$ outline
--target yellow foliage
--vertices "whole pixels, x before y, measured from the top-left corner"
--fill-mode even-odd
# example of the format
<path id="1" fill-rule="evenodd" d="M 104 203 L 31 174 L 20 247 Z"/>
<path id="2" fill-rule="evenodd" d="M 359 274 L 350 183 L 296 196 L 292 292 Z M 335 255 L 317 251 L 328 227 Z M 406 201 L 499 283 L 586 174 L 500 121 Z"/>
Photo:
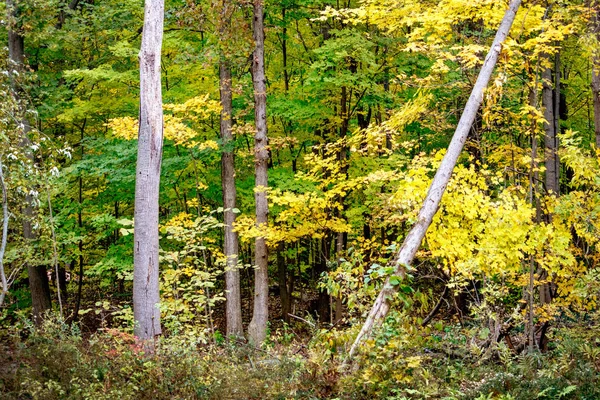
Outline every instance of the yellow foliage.
<path id="1" fill-rule="evenodd" d="M 108 124 L 108 128 L 112 130 L 114 136 L 118 138 L 128 140 L 132 140 L 137 139 L 139 128 L 139 124 L 137 119 L 132 117 L 122 117 L 120 118 L 114 118 L 109 120 Z"/>
<path id="2" fill-rule="evenodd" d="M 209 99 L 209 95 L 193 97 L 182 104 L 164 104 L 162 109 L 172 112 L 164 115 L 163 131 L 164 139 L 171 140 L 177 145 L 188 147 L 194 147 L 198 146 L 201 149 L 211 149 L 218 150 L 218 145 L 215 141 L 211 140 L 201 143 L 198 131 L 192 128 L 192 126 L 220 114 L 221 108 L 219 101 Z M 139 124 L 138 120 L 132 117 L 122 117 L 110 119 L 107 125 L 112 131 L 114 137 L 126 140 L 133 140 L 137 138 L 139 128 Z"/>

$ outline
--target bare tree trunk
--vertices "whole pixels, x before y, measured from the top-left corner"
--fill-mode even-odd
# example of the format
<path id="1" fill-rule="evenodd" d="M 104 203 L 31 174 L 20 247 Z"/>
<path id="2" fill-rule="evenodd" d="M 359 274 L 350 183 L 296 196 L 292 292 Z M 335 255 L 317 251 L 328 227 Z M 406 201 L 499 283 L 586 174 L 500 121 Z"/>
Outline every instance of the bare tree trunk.
<path id="1" fill-rule="evenodd" d="M 78 263 L 79 271 L 77 289 L 77 297 L 73 316 L 73 320 L 77 321 L 79 317 L 79 313 L 81 302 L 83 283 L 83 265 L 84 261 L 83 252 L 83 242 L 81 238 L 78 242 L 78 248 L 79 252 Z M 78 179 L 78 204 L 79 206 L 77 214 L 77 221 L 80 235 L 83 229 L 82 207 L 83 203 L 83 183 L 82 172 L 80 172 Z M 84 135 L 87 119 L 84 119 L 80 129 L 80 159 L 83 160 L 84 156 Z"/>
<path id="2" fill-rule="evenodd" d="M 148 341 L 161 333 L 159 302 L 159 238 L 158 234 L 159 212 L 159 191 L 163 138 L 163 119 L 161 81 L 160 69 L 164 14 L 164 0 L 146 0 L 144 23 L 141 48 L 139 57 L 140 63 L 140 107 L 134 219 L 134 277 L 133 300 L 135 325 L 134 334 L 145 343 L 147 350 L 153 351 L 153 343 Z"/>
<path id="3" fill-rule="evenodd" d="M 281 306 L 281 314 L 282 318 L 285 322 L 289 322 L 289 314 L 291 311 L 291 294 L 289 290 L 287 275 L 287 266 L 285 254 L 285 242 L 279 242 L 278 244 L 276 258 L 277 256 L 277 261 L 278 275 Z"/>
<path id="4" fill-rule="evenodd" d="M 227 258 L 225 277 L 226 287 L 226 335 L 243 336 L 241 307 L 240 276 L 238 266 L 238 256 L 239 246 L 237 233 L 233 231 L 236 215 L 233 210 L 236 206 L 235 166 L 234 153 L 232 146 L 232 83 L 231 70 L 225 55 L 222 54 L 220 64 L 220 96 L 222 109 L 220 123 L 220 128 L 223 150 L 221 160 L 221 167 L 224 215 L 224 253 Z M 221 41 L 225 40 L 230 27 L 229 1 L 223 1 L 221 17 Z"/>
<path id="5" fill-rule="evenodd" d="M 489 82 L 502 47 L 511 27 L 522 0 L 512 0 L 508 9 L 502 21 L 490 50 L 485 60 L 447 151 L 433 180 L 418 216 L 417 222 L 407 235 L 401 248 L 392 261 L 396 274 L 402 276 L 406 276 L 406 269 L 412 262 L 430 224 L 439 207 L 444 192 L 446 188 L 483 99 L 483 93 Z M 393 298 L 397 291 L 397 286 L 392 285 L 388 277 L 350 351 L 351 357 L 365 336 L 369 335 L 375 327 L 380 325 L 388 313 Z"/>
<path id="6" fill-rule="evenodd" d="M 327 271 L 327 264 L 330 258 L 332 234 L 329 230 L 325 230 L 323 237 L 319 240 L 317 240 L 317 255 L 315 267 L 313 270 L 315 282 L 318 282 L 322 274 Z M 316 306 L 316 310 L 318 321 L 323 323 L 329 321 L 330 321 L 330 307 L 331 297 L 325 289 L 320 289 L 318 294 L 318 298 Z"/>
<path id="7" fill-rule="evenodd" d="M 592 72 L 591 85 L 593 98 L 594 112 L 594 117 L 595 139 L 596 149 L 600 149 L 600 53 L 596 50 L 592 56 Z M 591 19 L 591 31 L 596 35 L 596 40 L 600 42 L 600 9 L 598 0 L 591 0 L 590 2 L 592 16 Z"/>
<path id="8" fill-rule="evenodd" d="M 338 265 L 341 265 L 344 254 L 347 248 L 347 240 L 343 232 L 338 232 L 336 239 L 336 253 Z M 343 317 L 343 303 L 342 294 L 338 293 L 337 297 L 335 299 L 335 317 L 332 323 L 337 324 Z"/>
<path id="9" fill-rule="evenodd" d="M 529 174 L 529 199 L 531 204 L 536 210 L 536 215 L 535 222 L 539 223 L 541 219 L 541 206 L 538 191 L 539 176 L 537 159 L 538 155 L 537 123 L 535 118 L 535 114 L 532 111 L 531 140 L 531 160 Z M 534 254 L 530 254 L 529 265 L 529 276 L 527 294 L 527 322 L 525 330 L 528 343 L 529 352 L 533 352 L 535 345 L 535 323 L 534 291 L 535 287 L 535 274 L 536 266 Z M 535 111 L 538 107 L 538 82 L 539 64 L 535 71 L 535 77 L 529 93 L 529 104 Z M 540 298 L 544 294 L 542 285 L 540 288 Z M 543 96 L 547 93 L 543 92 Z"/>
<path id="10" fill-rule="evenodd" d="M 591 82 L 593 99 L 594 111 L 594 119 L 595 139 L 596 149 L 600 149 L 600 56 L 596 55 L 593 57 L 592 74 L 592 84 Z"/>
<path id="11" fill-rule="evenodd" d="M 269 157 L 267 133 L 266 106 L 266 82 L 264 60 L 264 28 L 262 0 L 254 0 L 253 28 L 255 47 L 252 66 L 254 91 L 256 132 L 255 137 L 255 187 L 256 221 L 257 226 L 266 228 L 268 220 L 268 204 L 267 200 L 268 174 L 267 170 Z M 249 338 L 254 345 L 258 346 L 265 340 L 268 317 L 268 248 L 264 237 L 257 237 L 255 244 L 255 286 L 253 316 L 248 329 Z"/>
<path id="12" fill-rule="evenodd" d="M 42 321 L 43 314 L 51 308 L 51 304 L 50 289 L 46 270 L 45 266 L 41 265 L 36 266 L 26 262 L 29 278 L 29 284 L 32 301 L 32 307 L 34 323 L 39 325 Z M 16 22 L 16 26 L 10 26 L 8 31 L 9 53 L 9 58 L 12 64 L 9 69 L 15 68 L 21 74 L 24 70 L 24 37 L 19 33 L 20 27 L 19 22 Z M 23 123 L 22 134 L 20 144 L 31 164 L 33 164 L 33 155 L 30 150 L 31 142 L 28 135 L 31 128 L 28 120 L 25 115 L 25 108 L 21 104 L 21 94 L 12 72 L 10 78 L 14 95 L 21 108 L 23 116 Z M 33 204 L 34 200 L 32 196 L 26 195 L 26 205 L 23 209 L 23 236 L 26 241 L 33 241 L 36 237 L 31 222 L 35 216 Z M 18 6 L 14 0 L 7 0 L 6 4 L 8 15 L 18 21 Z"/>
<path id="13" fill-rule="evenodd" d="M 543 70 L 542 75 L 543 84 L 542 89 L 542 104 L 544 111 L 544 117 L 547 121 L 544 125 L 545 135 L 545 139 L 544 143 L 545 151 L 544 155 L 546 171 L 545 179 L 546 191 L 549 193 L 558 194 L 557 146 L 557 135 L 555 119 L 558 119 L 558 110 L 555 109 L 555 91 L 558 91 L 558 88 L 553 88 L 553 81 L 552 68 L 548 67 Z M 551 57 L 547 56 L 550 62 Z"/>

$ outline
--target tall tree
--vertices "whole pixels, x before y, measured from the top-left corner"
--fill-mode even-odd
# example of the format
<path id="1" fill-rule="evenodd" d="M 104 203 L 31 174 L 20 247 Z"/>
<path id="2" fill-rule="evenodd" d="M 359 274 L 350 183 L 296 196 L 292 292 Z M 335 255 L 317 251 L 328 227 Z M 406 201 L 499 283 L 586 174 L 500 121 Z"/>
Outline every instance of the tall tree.
<path id="1" fill-rule="evenodd" d="M 254 0 L 253 21 L 253 31 L 255 46 L 252 67 L 255 109 L 255 124 L 256 128 L 254 152 L 255 162 L 255 193 L 256 223 L 259 228 L 265 228 L 268 221 L 268 205 L 267 198 L 268 176 L 268 163 L 269 157 L 267 131 L 266 106 L 266 81 L 264 59 L 264 31 L 263 8 L 262 0 Z M 255 286 L 253 316 L 248 328 L 248 334 L 251 341 L 258 346 L 265 340 L 268 317 L 268 250 L 265 237 L 257 237 L 255 243 Z"/>
<path id="2" fill-rule="evenodd" d="M 438 209 L 443 195 L 452 175 L 454 169 L 483 99 L 483 93 L 488 84 L 502 48 L 502 44 L 507 37 L 521 3 L 521 0 L 512 0 L 499 27 L 492 45 L 473 88 L 446 153 L 429 188 L 427 195 L 419 212 L 416 223 L 408 233 L 400 249 L 392 261 L 396 275 L 405 276 L 407 266 L 411 264 L 418 249 Z M 380 325 L 388 313 L 394 296 L 397 292 L 398 286 L 393 284 L 389 276 L 385 282 L 363 326 L 350 350 L 351 357 L 365 336 L 369 335 L 376 326 Z"/>
<path id="3" fill-rule="evenodd" d="M 159 215 L 159 190 L 163 140 L 163 120 L 161 78 L 161 54 L 164 18 L 164 0 L 146 0 L 141 48 L 139 56 L 140 68 L 140 106 L 134 216 L 134 269 L 133 298 L 135 325 L 134 333 L 142 341 L 146 341 L 150 350 L 152 345 L 148 340 L 161 333 L 159 302 L 159 233 L 158 229 Z"/>
<path id="4" fill-rule="evenodd" d="M 16 71 L 9 73 L 14 97 L 21 108 L 22 122 L 20 145 L 30 163 L 33 164 L 33 155 L 31 151 L 31 142 L 29 135 L 31 128 L 30 124 L 26 117 L 26 109 L 23 105 L 21 89 L 18 84 L 16 76 L 22 76 L 24 69 L 24 38 L 20 32 L 21 28 L 18 3 L 13 0 L 7 0 L 7 10 L 9 22 L 8 38 L 10 66 L 8 71 Z M 51 308 L 51 302 L 50 291 L 46 269 L 44 265 L 36 265 L 27 261 L 27 267 L 32 304 L 33 318 L 36 324 L 41 323 L 43 313 Z M 37 238 L 31 223 L 35 216 L 34 205 L 34 198 L 28 193 L 23 211 L 23 234 L 26 241 L 31 241 Z"/>
<path id="5" fill-rule="evenodd" d="M 227 259 L 225 275 L 226 289 L 226 335 L 243 336 L 243 331 L 241 309 L 240 278 L 238 266 L 238 254 L 239 246 L 237 233 L 232 229 L 236 216 L 234 209 L 236 205 L 235 166 L 232 130 L 232 78 L 230 64 L 227 53 L 224 48 L 230 36 L 232 7 L 230 0 L 223 0 L 221 4 L 220 25 L 219 33 L 221 44 L 221 52 L 219 68 L 221 112 L 220 121 L 220 132 L 223 149 L 221 160 L 221 177 L 223 197 L 224 217 L 224 253 Z"/>

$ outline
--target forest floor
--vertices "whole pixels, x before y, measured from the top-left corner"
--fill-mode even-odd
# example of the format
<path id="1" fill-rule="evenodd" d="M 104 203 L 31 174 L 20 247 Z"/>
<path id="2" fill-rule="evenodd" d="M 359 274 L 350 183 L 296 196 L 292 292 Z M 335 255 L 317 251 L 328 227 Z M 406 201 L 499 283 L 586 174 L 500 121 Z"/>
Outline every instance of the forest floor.
<path id="1" fill-rule="evenodd" d="M 587 316 L 586 323 L 558 324 L 551 330 L 548 351 L 517 354 L 502 341 L 486 345 L 480 333 L 466 321 L 461 324 L 451 315 L 439 315 L 439 319 L 426 328 L 419 327 L 407 314 L 396 313 L 377 335 L 365 342 L 356 358 L 345 364 L 348 346 L 358 327 L 319 324 L 307 314 L 309 302 L 296 308 L 302 319 L 292 319 L 288 325 L 278 318 L 277 303 L 273 295 L 272 316 L 268 339 L 259 350 L 239 340 L 229 340 L 220 334 L 200 336 L 187 332 L 168 332 L 157 342 L 155 355 L 145 355 L 131 334 L 115 328 L 102 327 L 93 333 L 78 324 L 70 325 L 49 317 L 42 328 L 36 328 L 27 320 L 16 321 L 0 333 L 0 399 L 329 399 L 600 399 L 600 318 Z M 216 309 L 214 323 L 218 328 L 222 325 L 221 309 Z M 513 332 L 514 343 L 517 347 L 523 332 Z"/>

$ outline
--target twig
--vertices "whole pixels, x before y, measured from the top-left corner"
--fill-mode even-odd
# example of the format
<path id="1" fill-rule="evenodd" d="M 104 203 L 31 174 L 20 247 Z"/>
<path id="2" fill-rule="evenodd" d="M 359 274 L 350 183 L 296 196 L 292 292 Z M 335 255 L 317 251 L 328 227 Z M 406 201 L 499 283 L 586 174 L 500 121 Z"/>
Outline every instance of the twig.
<path id="1" fill-rule="evenodd" d="M 289 316 L 293 318 L 297 319 L 308 324 L 309 325 L 314 328 L 315 326 L 315 324 L 307 320 L 297 316 L 290 313 L 288 313 Z"/>
<path id="2" fill-rule="evenodd" d="M 46 178 L 46 186 L 48 209 L 49 207 L 50 226 L 52 239 L 53 251 L 53 261 L 55 270 L 56 278 L 56 287 L 61 319 L 64 319 L 62 299 L 60 286 L 60 282 L 58 262 L 58 256 L 56 234 L 55 234 L 53 213 L 50 193 L 50 189 L 47 177 Z"/>
<path id="3" fill-rule="evenodd" d="M 432 310 L 422 322 L 420 326 L 424 327 L 430 322 L 437 313 L 439 310 L 443 302 L 448 291 L 448 287 L 446 285 L 442 294 L 439 300 L 435 306 Z"/>

